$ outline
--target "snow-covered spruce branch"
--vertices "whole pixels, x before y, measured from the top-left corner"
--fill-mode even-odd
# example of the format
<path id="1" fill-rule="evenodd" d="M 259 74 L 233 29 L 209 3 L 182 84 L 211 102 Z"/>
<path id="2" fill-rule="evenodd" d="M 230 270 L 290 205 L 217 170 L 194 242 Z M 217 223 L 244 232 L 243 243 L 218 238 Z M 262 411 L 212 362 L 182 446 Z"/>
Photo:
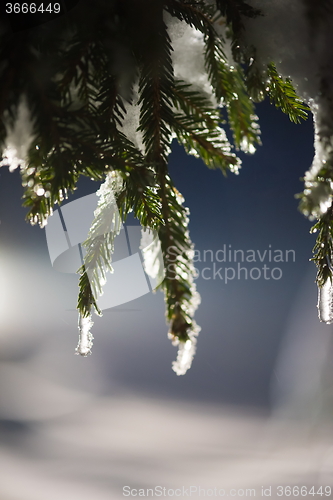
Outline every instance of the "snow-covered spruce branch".
<path id="1" fill-rule="evenodd" d="M 161 285 L 165 293 L 166 311 L 166 317 L 170 326 L 168 335 L 174 345 L 179 345 L 177 359 L 172 366 L 177 375 L 183 375 L 190 368 L 196 347 L 197 336 L 201 329 L 194 320 L 194 314 L 200 302 L 200 296 L 196 290 L 196 286 L 194 282 L 195 272 L 193 262 L 194 248 L 190 238 L 188 229 L 189 215 L 189 210 L 183 206 L 184 198 L 172 184 L 171 180 L 167 175 L 165 183 L 161 183 L 162 199 L 162 212 L 164 219 L 164 225 L 160 227 L 159 234 L 164 261 L 165 275 Z"/>
<path id="2" fill-rule="evenodd" d="M 161 32 L 165 31 L 165 38 L 161 40 L 161 33 L 156 33 L 156 59 L 153 63 L 150 59 L 146 61 L 141 74 L 139 86 L 141 111 L 139 129 L 142 133 L 142 138 L 147 159 L 155 165 L 158 193 L 161 204 L 161 213 L 163 221 L 158 231 L 165 267 L 165 276 L 161 286 L 164 291 L 167 310 L 166 314 L 167 320 L 170 324 L 169 336 L 175 344 L 180 344 L 177 360 L 173 365 L 174 371 L 179 375 L 185 374 L 191 364 L 195 349 L 196 337 L 199 330 L 193 318 L 194 313 L 199 301 L 193 281 L 194 270 L 191 260 L 190 252 L 192 248 L 187 227 L 188 223 L 187 211 L 182 205 L 183 200 L 173 185 L 168 172 L 167 163 L 167 156 L 175 125 L 174 113 L 172 108 L 174 81 L 173 69 L 171 57 L 172 47 L 164 22 L 161 18 Z M 177 262 L 175 267 L 171 261 L 170 250 L 172 246 L 176 250 Z"/>
<path id="3" fill-rule="evenodd" d="M 111 264 L 114 247 L 114 240 L 121 230 L 122 224 L 117 204 L 117 195 L 121 192 L 123 185 L 123 178 L 119 172 L 111 171 L 107 176 L 105 181 L 96 193 L 99 197 L 98 206 L 94 213 L 94 219 L 87 238 L 83 243 L 83 247 L 86 251 L 83 264 L 78 271 L 80 275 L 79 286 L 78 306 L 79 314 L 79 328 L 80 332 L 79 341 L 76 351 L 77 353 L 85 356 L 91 353 L 92 337 L 90 330 L 93 324 L 91 318 L 92 306 L 100 316 L 101 314 L 97 304 L 97 297 L 102 294 L 102 288 L 106 281 L 106 271 L 112 273 L 113 269 Z"/>
<path id="4" fill-rule="evenodd" d="M 111 196 L 110 169 L 117 171 L 122 184 L 117 200 L 121 221 L 132 209 L 142 226 L 158 232 L 164 258 L 165 274 L 161 287 L 164 291 L 171 339 L 180 346 L 174 370 L 181 375 L 190 367 L 199 328 L 192 317 L 200 300 L 193 281 L 192 246 L 188 232 L 188 212 L 170 178 L 167 165 L 172 140 L 176 137 L 188 153 L 202 158 L 208 167 L 238 173 L 241 163 L 221 126 L 221 107 L 225 108 L 236 148 L 251 153 L 260 142 L 260 133 L 253 102 L 267 96 L 295 121 L 305 117 L 305 109 L 286 73 L 272 63 L 283 59 L 275 51 L 262 57 L 260 49 L 269 45 L 269 38 L 261 41 L 260 23 L 266 23 L 266 9 L 274 8 L 274 2 L 251 0 L 251 6 L 243 0 L 167 0 L 152 2 L 148 13 L 145 5 L 131 0 L 123 7 L 122 0 L 95 0 L 94 10 L 86 0 L 80 3 L 80 14 L 77 10 L 39 30 L 13 36 L 4 29 L 0 34 L 0 138 L 2 150 L 6 149 L 7 120 L 14 117 L 24 94 L 33 125 L 33 137 L 27 158 L 20 158 L 24 187 L 24 205 L 28 207 L 28 220 L 44 226 L 56 203 L 60 204 L 75 188 L 80 175 L 104 182 L 108 187 L 100 201 L 99 209 L 87 243 L 86 261 L 81 269 L 79 305 L 80 351 L 85 356 L 92 349 L 91 312 L 93 308 L 98 312 L 96 298 L 101 289 L 106 270 L 110 269 L 113 240 L 103 221 L 103 211 L 108 222 L 114 217 L 107 210 L 107 197 Z M 321 89 L 323 96 L 318 113 L 318 145 L 324 144 L 325 153 L 307 179 L 309 192 L 305 194 L 309 214 L 325 215 L 320 202 L 328 209 L 331 193 L 332 170 L 322 170 L 331 163 L 329 151 L 333 125 L 323 111 L 327 102 L 324 82 Z M 249 37 L 249 22 L 255 22 L 258 44 Z M 47 43 L 39 43 L 41 34 Z"/>
<path id="5" fill-rule="evenodd" d="M 300 211 L 311 220 L 318 219 L 311 231 L 317 234 L 313 260 L 317 266 L 317 282 L 319 289 L 318 307 L 320 320 L 330 323 L 333 317 L 332 257 L 333 239 L 332 227 L 333 175 L 333 98 L 331 54 L 332 20 L 332 3 L 324 1 L 320 4 L 306 0 L 294 2 L 291 9 L 289 2 L 271 3 L 260 0 L 255 0 L 251 3 L 262 11 L 263 16 L 254 21 L 246 20 L 245 35 L 248 44 L 256 47 L 255 60 L 248 73 L 248 86 L 252 94 L 261 97 L 268 95 L 294 122 L 298 122 L 300 118 L 304 118 L 309 108 L 312 112 L 314 123 L 314 142 L 315 154 L 311 168 L 304 174 L 305 188 L 300 196 Z M 260 81 L 263 67 L 268 67 L 267 78 L 259 93 L 254 89 L 261 87 Z M 286 36 L 290 41 L 289 46 L 285 44 Z M 306 102 L 309 107 L 302 105 L 302 100 Z M 283 17 L 287 22 L 279 22 Z M 296 85 L 298 97 L 294 89 Z"/>
<path id="6" fill-rule="evenodd" d="M 318 286 L 318 305 L 317 303 L 319 319 L 328 324 L 333 322 L 333 208 L 331 205 L 311 229 L 312 233 L 318 233 L 316 243 L 313 249 L 314 255 L 312 259 L 315 263 L 317 267 L 317 275 L 316 279 Z"/>
<path id="7" fill-rule="evenodd" d="M 300 123 L 302 119 L 306 120 L 308 115 L 307 113 L 311 109 L 306 105 L 303 102 L 298 96 L 289 77 L 285 79 L 280 75 L 278 73 L 274 63 L 270 62 L 267 66 L 267 75 L 268 79 L 265 91 L 272 102 L 286 114 L 288 115 L 290 120 L 295 123 Z"/>
<path id="8" fill-rule="evenodd" d="M 122 227 L 122 221 L 131 210 L 142 224 L 148 225 L 152 228 L 157 228 L 162 219 L 160 213 L 160 204 L 156 194 L 156 186 L 147 186 L 144 190 L 139 184 L 134 173 L 123 176 L 119 171 L 112 171 L 107 174 L 105 181 L 96 193 L 99 197 L 98 206 L 94 213 L 95 217 L 87 238 L 82 247 L 86 250 L 83 266 L 77 271 L 80 275 L 79 284 L 78 308 L 79 312 L 79 341 L 76 352 L 81 355 L 86 356 L 91 353 L 92 342 L 93 338 L 90 330 L 93 325 L 92 318 L 92 309 L 101 316 L 97 301 L 98 296 L 102 295 L 104 285 L 106 281 L 106 272 L 113 273 L 112 262 L 112 256 L 114 249 L 114 241 Z"/>

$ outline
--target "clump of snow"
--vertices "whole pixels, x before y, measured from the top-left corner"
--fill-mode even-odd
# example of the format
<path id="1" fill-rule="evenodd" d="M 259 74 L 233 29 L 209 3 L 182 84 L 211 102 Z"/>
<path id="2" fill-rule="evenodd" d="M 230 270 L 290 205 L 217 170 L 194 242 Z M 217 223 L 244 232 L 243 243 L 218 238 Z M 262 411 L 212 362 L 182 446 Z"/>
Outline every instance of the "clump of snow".
<path id="1" fill-rule="evenodd" d="M 34 128 L 34 124 L 31 118 L 31 114 L 28 108 L 25 97 L 22 97 L 18 106 L 16 119 L 13 125 L 8 118 L 5 123 L 7 135 L 1 161 L 0 166 L 9 166 L 9 170 L 12 172 L 18 167 L 25 168 L 28 154 L 29 148 L 34 138 L 33 130 Z"/>
<path id="2" fill-rule="evenodd" d="M 105 226 L 119 232 L 121 228 L 121 220 L 116 200 L 116 196 L 119 194 L 123 187 L 123 179 L 121 175 L 118 171 L 112 171 L 107 174 L 104 182 L 97 191 L 96 194 L 99 198 L 98 205 L 94 213 L 94 222 L 89 232 L 94 233 L 97 228 L 105 229 Z M 101 222 L 105 222 L 104 226 Z M 97 233 L 100 234 L 104 234 L 104 230 L 103 233 Z"/>
<path id="3" fill-rule="evenodd" d="M 138 83 L 136 82 L 133 87 L 133 90 L 131 98 L 131 103 L 123 99 L 123 103 L 126 110 L 121 126 L 117 125 L 119 130 L 120 130 L 143 154 L 145 150 L 143 142 L 143 136 L 142 132 L 138 131 L 140 115 L 140 108 L 138 104 L 139 97 L 138 90 Z"/>
<path id="4" fill-rule="evenodd" d="M 198 90 L 205 93 L 215 107 L 218 105 L 211 85 L 205 67 L 204 49 L 205 49 L 203 34 L 185 23 L 164 12 L 164 19 L 166 24 L 173 48 L 172 57 L 175 78 L 183 80 L 187 83 L 192 85 Z M 140 114 L 138 87 L 138 83 L 134 84 L 131 98 L 131 102 L 123 101 L 126 111 L 122 124 L 118 126 L 119 130 L 125 134 L 143 154 L 145 151 L 142 132 L 138 131 Z M 223 140 L 226 140 L 225 132 L 221 130 Z M 176 135 L 170 134 L 170 142 Z"/>
<path id="5" fill-rule="evenodd" d="M 263 70 L 272 60 L 276 65 L 278 72 L 285 77 L 291 77 L 297 88 L 297 91 L 302 98 L 308 99 L 317 94 L 319 81 L 317 71 L 318 67 L 313 52 L 313 41 L 310 35 L 310 29 L 305 6 L 303 0 L 274 0 L 270 1 L 264 0 L 250 0 L 249 4 L 253 7 L 260 10 L 263 15 L 252 18 L 243 18 L 245 28 L 244 39 L 247 44 L 255 48 L 257 62 Z"/>
<path id="6" fill-rule="evenodd" d="M 99 198 L 96 210 L 94 212 L 94 220 L 88 234 L 87 241 L 92 241 L 100 236 L 110 232 L 117 234 L 120 232 L 122 225 L 121 219 L 118 208 L 116 198 L 123 186 L 123 179 L 120 173 L 116 171 L 112 171 L 107 174 L 104 182 L 96 192 L 96 194 Z"/>
<path id="7" fill-rule="evenodd" d="M 205 47 L 203 34 L 192 27 L 165 12 L 164 17 L 173 48 L 172 57 L 175 78 L 181 79 L 203 92 L 209 97 L 213 105 L 217 107 L 217 102 L 205 68 L 205 62 L 204 53 Z"/>

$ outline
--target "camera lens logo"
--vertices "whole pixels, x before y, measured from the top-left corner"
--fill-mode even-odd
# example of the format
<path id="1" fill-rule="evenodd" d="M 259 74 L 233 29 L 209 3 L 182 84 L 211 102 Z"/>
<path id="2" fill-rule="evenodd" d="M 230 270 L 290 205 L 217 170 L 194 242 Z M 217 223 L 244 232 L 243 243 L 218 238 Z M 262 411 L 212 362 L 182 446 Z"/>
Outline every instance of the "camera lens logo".
<path id="1" fill-rule="evenodd" d="M 121 305 L 149 293 L 159 285 L 163 278 L 159 270 L 163 269 L 163 259 L 157 233 L 146 230 L 141 238 L 141 226 L 129 225 L 122 225 L 120 232 L 114 239 L 114 251 L 112 259 L 112 266 L 115 272 L 106 274 L 107 281 L 103 288 L 103 295 L 97 298 L 98 307 L 102 310 Z M 55 270 L 65 273 L 75 273 L 82 264 L 85 252 L 80 243 L 86 240 L 90 228 L 93 221 L 98 199 L 95 193 L 69 203 L 54 211 L 45 227 L 48 250 L 52 265 Z"/>

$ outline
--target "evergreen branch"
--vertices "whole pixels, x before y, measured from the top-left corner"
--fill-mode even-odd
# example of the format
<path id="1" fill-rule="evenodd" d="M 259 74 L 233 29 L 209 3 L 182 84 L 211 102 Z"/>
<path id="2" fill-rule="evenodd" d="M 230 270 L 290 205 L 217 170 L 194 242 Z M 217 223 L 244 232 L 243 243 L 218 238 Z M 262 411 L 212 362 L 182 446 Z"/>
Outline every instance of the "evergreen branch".
<path id="1" fill-rule="evenodd" d="M 254 144 L 260 144 L 260 131 L 258 126 L 253 103 L 249 97 L 244 82 L 244 76 L 242 68 L 236 63 L 230 66 L 227 62 L 223 49 L 223 44 L 221 39 L 217 35 L 213 27 L 207 34 L 205 38 L 205 63 L 208 75 L 218 101 L 226 105 L 229 119 L 229 124 L 233 132 L 233 136 L 236 147 L 244 150 L 247 152 L 254 151 Z"/>
<path id="2" fill-rule="evenodd" d="M 205 37 L 212 38 L 217 38 L 217 34 L 213 24 L 213 18 L 216 13 L 216 9 L 212 6 L 207 5 L 204 1 L 198 1 L 194 2 L 177 0 L 165 0 L 165 4 L 164 7 L 167 12 L 174 17 L 176 17 L 181 21 L 186 22 L 189 26 L 193 27 L 202 33 Z"/>
<path id="3" fill-rule="evenodd" d="M 244 82 L 244 75 L 241 67 L 238 64 L 237 67 L 231 67 L 225 73 L 225 80 L 229 83 L 228 88 L 232 89 L 232 96 L 230 92 L 226 95 L 225 100 L 228 114 L 229 124 L 233 132 L 233 136 L 236 147 L 241 149 L 246 152 L 254 152 L 254 144 L 261 144 L 260 137 L 260 129 L 258 123 L 258 118 L 255 113 L 254 105 L 247 92 Z"/>
<path id="4" fill-rule="evenodd" d="M 285 80 L 278 74 L 274 63 L 270 63 L 268 66 L 268 75 L 269 79 L 266 90 L 270 100 L 274 102 L 276 107 L 278 107 L 289 116 L 290 120 L 296 123 L 300 123 L 301 119 L 307 119 L 307 113 L 310 109 L 308 106 L 304 105 L 297 95 L 290 79 Z"/>
<path id="5" fill-rule="evenodd" d="M 121 98 L 118 93 L 117 83 L 115 77 L 107 73 L 103 78 L 100 85 L 100 91 L 95 100 L 100 103 L 98 107 L 98 112 L 100 120 L 106 124 L 104 137 L 106 141 L 108 137 L 107 135 L 111 123 L 115 127 L 121 124 L 126 113 L 126 109 Z M 117 130 L 113 129 L 112 132 L 115 134 Z M 100 130 L 104 130 L 102 126 Z"/>
<path id="6" fill-rule="evenodd" d="M 78 301 L 77 308 L 82 316 L 87 318 L 91 316 L 92 307 L 94 307 L 97 314 L 101 315 L 101 311 L 99 309 L 91 286 L 90 279 L 84 265 L 77 271 L 80 275 L 79 282 L 79 289 L 80 291 L 78 297 Z"/>
<path id="7" fill-rule="evenodd" d="M 120 174 L 116 172 L 110 172 L 97 193 L 100 197 L 97 208 L 94 213 L 95 217 L 89 231 L 87 239 L 83 242 L 83 246 L 86 250 L 86 254 L 84 257 L 84 263 L 77 272 L 81 274 L 79 285 L 78 309 L 81 314 L 86 314 L 89 309 L 93 305 L 98 314 L 101 314 L 96 304 L 96 297 L 102 294 L 102 287 L 106 280 L 106 271 L 114 272 L 111 263 L 114 247 L 114 239 L 121 229 L 121 219 L 118 210 L 116 198 L 122 187 L 123 182 Z M 94 299 L 93 304 L 91 301 L 93 296 Z"/>
<path id="8" fill-rule="evenodd" d="M 245 149 L 253 148 L 254 144 L 260 144 L 260 135 L 254 111 L 254 106 L 247 94 L 242 68 L 235 63 L 236 67 L 228 65 L 224 49 L 222 36 L 217 34 L 214 25 L 214 19 L 216 20 L 216 10 L 211 6 L 206 5 L 201 2 L 190 3 L 173 0 L 168 0 L 167 5 L 170 13 L 194 27 L 204 34 L 205 48 L 205 63 L 208 76 L 218 100 L 227 103 L 230 125 L 233 131 L 236 147 L 241 148 L 241 144 L 246 145 Z M 228 23 L 237 13 L 241 15 L 253 17 L 260 13 L 242 1 L 235 1 L 224 2 L 223 15 L 227 16 Z"/>
<path id="9" fill-rule="evenodd" d="M 226 17 L 228 23 L 232 25 L 234 33 L 238 32 L 244 28 L 242 21 L 242 16 L 251 18 L 255 18 L 261 14 L 260 10 L 254 8 L 248 4 L 243 0 L 217 0 L 216 3 L 222 15 Z"/>
<path id="10" fill-rule="evenodd" d="M 117 93 L 115 78 L 110 75 L 110 65 L 100 40 L 94 43 L 86 36 L 81 41 L 78 33 L 73 38 L 66 48 L 60 43 L 60 52 L 53 61 L 54 67 L 44 60 L 42 65 L 50 77 L 48 81 L 40 80 L 39 71 L 32 71 L 28 80 L 27 97 L 34 116 L 37 135 L 35 143 L 37 150 L 31 152 L 28 168 L 23 173 L 23 181 L 26 187 L 24 198 L 24 205 L 29 207 L 27 218 L 34 223 L 38 221 L 43 225 L 52 211 L 53 205 L 62 201 L 75 187 L 79 176 L 83 174 L 100 180 L 104 178 L 106 169 L 117 168 L 126 171 L 142 167 L 143 161 L 138 161 L 138 155 L 126 137 L 117 132 L 116 125 L 123 116 L 122 112 L 123 104 Z M 36 195 L 36 191 L 44 191 L 46 196 Z"/>
<path id="11" fill-rule="evenodd" d="M 6 125 L 14 123 L 20 95 L 25 93 L 32 115 L 36 136 L 30 148 L 27 166 L 22 168 L 24 203 L 29 209 L 28 219 L 44 225 L 55 203 L 60 203 L 75 188 L 81 174 L 100 181 L 107 178 L 92 228 L 84 245 L 87 251 L 80 270 L 78 308 L 80 312 L 80 341 L 77 352 L 86 356 L 91 346 L 91 312 L 93 308 L 100 314 L 95 298 L 101 293 L 106 271 L 112 271 L 111 260 L 115 235 L 119 232 L 121 222 L 131 210 L 144 227 L 155 229 L 160 239 L 166 271 L 161 287 L 164 291 L 171 339 L 181 345 L 174 370 L 181 375 L 189 366 L 199 329 L 193 318 L 199 299 L 194 285 L 193 248 L 188 231 L 188 211 L 168 174 L 167 161 L 171 140 L 175 134 L 189 153 L 200 156 L 209 167 L 238 173 L 240 161 L 233 153 L 221 125 L 220 112 L 213 108 L 214 96 L 205 96 L 184 82 L 174 79 L 171 55 L 173 49 L 163 19 L 163 8 L 170 14 L 203 34 L 205 46 L 205 67 L 218 103 L 225 105 L 236 148 L 250 151 L 260 140 L 252 99 L 260 100 L 267 94 L 295 123 L 306 117 L 307 109 L 298 98 L 290 81 L 280 78 L 273 64 L 268 65 L 268 85 L 255 64 L 250 65 L 245 84 L 242 66 L 229 65 L 224 50 L 224 41 L 214 28 L 217 16 L 224 16 L 227 30 L 231 35 L 234 60 L 249 62 L 242 39 L 244 17 L 254 17 L 260 14 L 243 0 L 216 0 L 216 7 L 205 1 L 167 0 L 149 2 L 149 17 L 143 7 L 147 2 L 96 0 L 96 5 L 92 12 L 88 2 L 67 17 L 65 22 L 51 22 L 50 35 L 47 27 L 40 27 L 37 37 L 29 33 L 18 34 L 8 40 L 0 33 L 0 145 L 5 143 Z M 314 258 L 317 264 L 319 286 L 332 275 L 332 208 L 320 218 L 315 228 L 320 230 Z M 134 77 L 140 73 L 139 90 L 140 122 L 138 130 L 143 134 L 144 154 L 120 131 L 126 129 L 124 98 L 129 102 Z M 314 188 L 324 189 L 324 209 L 332 198 L 326 192 L 332 179 L 331 163 L 322 168 L 314 180 Z M 114 174 L 120 182 L 116 189 L 108 183 Z M 124 53 L 132 65 L 129 69 L 121 60 Z M 111 202 L 113 190 L 117 199 Z"/>
<path id="12" fill-rule="evenodd" d="M 244 26 L 242 17 L 254 18 L 261 15 L 261 11 L 252 7 L 243 0 L 216 0 L 216 7 L 226 19 L 227 25 L 231 27 L 232 33 L 232 50 L 235 61 L 240 61 L 245 54 L 245 50 L 242 41 L 242 35 L 244 30 Z"/>
<path id="13" fill-rule="evenodd" d="M 264 76 L 257 65 L 255 58 L 250 59 L 248 67 L 246 68 L 244 81 L 249 97 L 255 102 L 260 102 L 264 100 L 266 96 L 266 83 L 267 78 L 265 74 Z"/>
<path id="14" fill-rule="evenodd" d="M 313 249 L 314 257 L 310 260 L 314 261 L 317 267 L 317 275 L 316 280 L 319 287 L 321 288 L 329 278 L 333 283 L 333 207 L 331 206 L 327 211 L 316 223 L 311 229 L 312 234 L 319 231 L 314 248 Z"/>
<path id="15" fill-rule="evenodd" d="M 200 122 L 202 127 L 206 128 L 208 127 L 213 129 L 217 127 L 221 119 L 220 116 L 219 111 L 215 109 L 210 100 L 203 94 L 198 91 L 194 90 L 192 85 L 188 84 L 181 80 L 175 79 L 173 91 L 173 104 L 176 109 L 183 112 L 185 116 L 195 116 L 198 124 Z"/>
<path id="16" fill-rule="evenodd" d="M 230 69 L 223 48 L 223 40 L 217 35 L 212 23 L 212 29 L 207 34 L 204 39 L 205 45 L 205 65 L 210 82 L 219 103 L 223 100 L 227 100 L 231 98 L 233 91 L 227 74 Z"/>
<path id="17" fill-rule="evenodd" d="M 65 100 L 63 89 L 51 85 L 47 90 L 37 81 L 30 91 L 31 106 L 33 106 L 36 125 L 40 132 L 36 139 L 36 149 L 32 149 L 28 169 L 22 172 L 25 187 L 24 205 L 30 207 L 27 217 L 32 223 L 39 222 L 44 225 L 55 203 L 60 203 L 75 188 L 79 175 L 86 175 L 97 180 L 103 180 L 106 169 L 115 168 L 131 175 L 134 171 L 142 184 L 151 182 L 151 174 L 142 155 L 117 127 L 125 109 L 117 91 L 115 79 L 109 73 L 109 67 L 104 60 L 104 73 L 99 91 L 92 89 L 90 99 L 102 102 L 98 107 L 86 107 L 72 110 L 72 102 Z M 45 191 L 45 196 L 35 194 L 38 189 Z"/>
<path id="18" fill-rule="evenodd" d="M 103 180 L 106 172 L 115 168 L 131 179 L 132 185 L 143 190 L 154 182 L 154 177 L 151 168 L 142 155 L 126 137 L 117 130 L 114 135 L 115 142 L 98 141 L 94 143 L 94 139 L 83 138 L 79 139 L 69 131 L 66 140 L 66 144 L 57 151 L 53 149 L 46 158 L 42 156 L 41 149 L 31 148 L 30 161 L 26 169 L 22 170 L 23 183 L 25 187 L 24 200 L 24 206 L 30 207 L 27 217 L 33 224 L 37 222 L 44 225 L 55 203 L 61 203 L 75 187 L 80 175 L 85 175 L 96 180 Z M 42 144 L 38 137 L 36 142 Z M 38 195 L 39 188 L 42 194 Z"/>
<path id="19" fill-rule="evenodd" d="M 169 335 L 173 341 L 178 340 L 184 343 L 188 340 L 193 340 L 193 335 L 198 334 L 198 328 L 193 318 L 194 312 L 197 306 L 198 299 L 193 281 L 194 270 L 191 257 L 192 246 L 187 229 L 188 219 L 188 212 L 182 205 L 182 198 L 172 184 L 170 179 L 163 178 L 161 185 L 162 210 L 164 225 L 160 227 L 159 234 L 165 269 L 165 276 L 160 286 L 164 290 L 167 309 L 167 319 L 170 323 Z"/>
<path id="20" fill-rule="evenodd" d="M 174 97 L 173 101 L 175 108 L 184 114 L 175 114 L 173 130 L 176 132 L 178 140 L 184 145 L 187 152 L 196 156 L 200 156 L 209 168 L 221 168 L 224 174 L 229 170 L 235 172 L 240 164 L 240 162 L 231 152 L 231 147 L 223 131 L 220 126 L 221 117 L 219 111 L 214 108 L 209 99 L 199 92 L 192 90 L 192 86 L 185 83 L 179 80 L 175 80 Z"/>
<path id="21" fill-rule="evenodd" d="M 171 46 L 165 25 L 161 23 L 156 34 L 156 52 L 152 52 L 154 57 L 143 66 L 139 86 L 141 110 L 140 117 L 140 129 L 143 133 L 143 139 L 146 149 L 147 159 L 155 165 L 157 183 L 163 221 L 158 230 L 166 271 L 165 277 L 161 285 L 165 293 L 165 298 L 167 306 L 167 320 L 171 322 L 169 334 L 174 342 L 181 341 L 183 346 L 189 340 L 191 345 L 194 349 L 194 336 L 199 332 L 192 317 L 195 309 L 192 302 L 195 296 L 195 290 L 191 283 L 193 277 L 189 265 L 188 251 L 191 247 L 188 239 L 186 211 L 178 201 L 168 173 L 166 160 L 171 134 L 170 125 L 175 124 L 174 114 L 172 109 L 174 81 L 171 59 Z M 170 266 L 171 258 L 169 250 L 172 245 L 176 250 L 176 256 L 184 259 L 183 272 L 174 274 Z M 182 361 L 177 359 L 178 364 L 173 366 L 178 374 L 184 373 L 183 368 L 177 370 Z"/>
<path id="22" fill-rule="evenodd" d="M 218 126 L 215 128 L 202 129 L 199 123 L 194 119 L 179 114 L 174 116 L 174 128 L 178 140 L 185 148 L 188 153 L 201 158 L 208 167 L 213 169 L 220 168 L 225 176 L 228 170 L 234 173 L 238 173 L 241 163 L 240 159 L 236 155 L 231 152 L 231 147 L 223 130 Z"/>
<path id="23" fill-rule="evenodd" d="M 97 194 L 100 198 L 93 222 L 87 238 L 83 243 L 86 253 L 83 266 L 77 271 L 80 275 L 78 304 L 77 306 L 81 314 L 87 315 L 93 305 L 97 314 L 101 314 L 96 303 L 97 296 L 102 294 L 102 287 L 106 280 L 106 271 L 113 272 L 111 261 L 114 248 L 114 240 L 121 228 L 121 221 L 126 219 L 129 210 L 134 210 L 134 215 L 138 217 L 141 223 L 153 228 L 159 227 L 161 222 L 161 216 L 158 209 L 159 205 L 157 197 L 152 188 L 146 188 L 140 192 L 140 188 L 131 177 L 125 176 L 125 182 L 122 178 L 120 172 L 110 172 Z M 137 194 L 133 196 L 135 185 Z"/>
<path id="24" fill-rule="evenodd" d="M 157 230 L 163 222 L 161 211 L 161 205 L 157 186 L 147 186 L 143 188 L 128 178 L 125 178 L 124 183 L 124 190 L 119 194 L 118 201 L 118 207 L 123 220 L 125 220 L 129 212 L 133 211 L 134 216 L 139 220 L 140 224 L 144 227 L 148 227 L 152 229 Z"/>
<path id="25" fill-rule="evenodd" d="M 172 105 L 171 101 L 172 97 L 173 79 L 173 68 L 171 60 L 171 52 L 172 48 L 170 42 L 165 26 L 165 45 L 161 35 L 158 36 L 157 44 L 160 45 L 161 54 L 157 58 L 147 62 L 142 69 L 139 85 L 139 91 L 140 97 L 138 105 L 141 106 L 139 131 L 143 132 L 143 142 L 145 146 L 147 160 L 155 163 L 157 168 L 160 162 L 165 163 L 170 142 L 171 132 L 169 125 L 173 118 Z"/>

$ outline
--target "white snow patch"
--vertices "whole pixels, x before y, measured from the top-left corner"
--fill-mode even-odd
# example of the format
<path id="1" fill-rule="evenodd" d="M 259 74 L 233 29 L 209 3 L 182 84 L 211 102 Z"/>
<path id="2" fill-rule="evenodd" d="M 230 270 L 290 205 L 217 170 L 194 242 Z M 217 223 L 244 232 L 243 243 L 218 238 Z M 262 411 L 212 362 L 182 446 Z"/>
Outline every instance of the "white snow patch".
<path id="1" fill-rule="evenodd" d="M 173 48 L 172 57 L 175 78 L 184 80 L 187 83 L 191 84 L 199 90 L 205 93 L 215 107 L 218 105 L 211 85 L 205 67 L 204 49 L 205 49 L 203 34 L 194 28 L 166 13 L 165 12 L 164 18 L 167 25 L 169 34 Z"/>
<path id="2" fill-rule="evenodd" d="M 138 104 L 139 97 L 138 90 L 138 82 L 133 87 L 132 101 L 130 103 L 125 100 L 123 102 L 126 112 L 121 126 L 118 125 L 118 129 L 143 153 L 145 152 L 143 141 L 143 136 L 142 132 L 138 131 L 140 114 L 140 108 Z"/>
<path id="3" fill-rule="evenodd" d="M 163 256 L 161 247 L 161 243 L 158 236 L 158 233 L 148 228 L 142 228 L 141 234 L 141 238 L 140 247 L 142 254 L 144 262 L 143 263 L 145 272 L 152 278 L 157 280 L 157 285 L 160 284 L 163 279 L 164 275 L 164 267 Z"/>
<path id="4" fill-rule="evenodd" d="M 13 126 L 9 125 L 9 119 L 5 124 L 7 131 L 7 135 L 5 143 L 5 147 L 2 154 L 3 158 L 0 163 L 0 167 L 8 165 L 11 172 L 15 170 L 18 167 L 25 168 L 29 148 L 34 138 L 33 130 L 34 128 L 34 124 L 24 96 L 23 96 L 20 101 L 17 112 L 17 116 Z"/>
<path id="5" fill-rule="evenodd" d="M 317 72 L 318 62 L 313 53 L 313 39 L 310 35 L 309 24 L 303 0 L 278 0 L 267 2 L 267 0 L 252 0 L 248 3 L 255 8 L 260 10 L 263 15 L 253 18 L 243 18 L 245 29 L 245 41 L 256 48 L 257 59 L 262 69 L 270 62 L 275 62 L 278 72 L 285 77 L 291 77 L 297 88 L 298 93 L 306 100 L 317 95 L 319 81 Z"/>

